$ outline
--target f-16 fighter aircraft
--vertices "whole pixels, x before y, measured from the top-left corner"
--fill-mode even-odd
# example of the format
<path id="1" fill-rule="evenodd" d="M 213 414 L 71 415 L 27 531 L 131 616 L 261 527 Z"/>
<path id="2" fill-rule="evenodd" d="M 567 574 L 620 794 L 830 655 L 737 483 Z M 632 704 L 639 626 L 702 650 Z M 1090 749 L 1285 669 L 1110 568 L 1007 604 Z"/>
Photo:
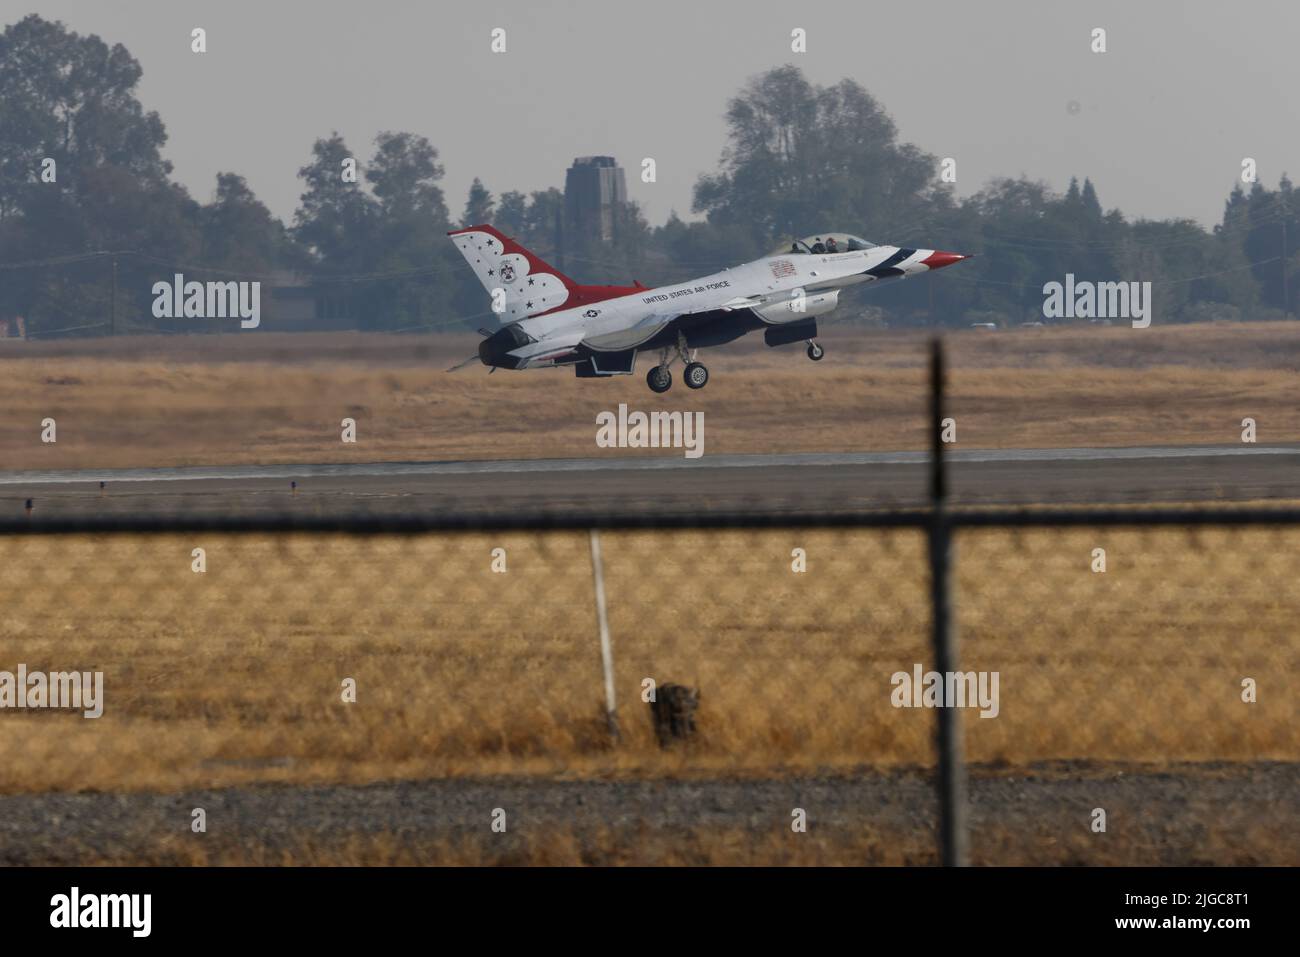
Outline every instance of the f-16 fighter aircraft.
<path id="1" fill-rule="evenodd" d="M 633 374 L 638 353 L 658 353 L 658 362 L 648 370 L 647 382 L 652 392 L 665 393 L 672 385 L 670 366 L 676 358 L 684 362 L 683 379 L 690 389 L 704 388 L 710 375 L 697 356 L 696 349 L 730 342 L 760 328 L 769 347 L 806 341 L 808 358 L 817 361 L 825 355 L 817 341 L 817 318 L 835 310 L 841 288 L 862 283 L 874 284 L 924 273 L 970 257 L 956 253 L 876 245 L 846 233 L 828 233 L 793 242 L 787 250 L 698 279 L 664 287 L 580 285 L 489 224 L 452 231 L 449 235 L 492 298 L 493 309 L 505 324 L 480 342 L 478 357 L 488 367 L 514 369 L 571 365 L 579 378 Z"/>

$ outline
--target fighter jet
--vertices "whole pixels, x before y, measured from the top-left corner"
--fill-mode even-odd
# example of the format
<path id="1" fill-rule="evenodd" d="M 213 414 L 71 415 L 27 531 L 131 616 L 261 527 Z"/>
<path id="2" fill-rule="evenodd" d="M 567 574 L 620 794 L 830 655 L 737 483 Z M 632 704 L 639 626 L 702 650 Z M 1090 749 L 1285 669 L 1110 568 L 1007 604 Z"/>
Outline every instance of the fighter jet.
<path id="1" fill-rule="evenodd" d="M 484 331 L 477 358 L 492 370 L 571 366 L 579 379 L 633 374 L 639 353 L 658 354 L 646 377 L 650 390 L 662 394 L 672 386 L 671 364 L 680 359 L 684 383 L 691 389 L 702 389 L 709 381 L 709 371 L 697 358 L 697 349 L 728 343 L 760 328 L 769 347 L 806 342 L 808 358 L 821 361 L 826 351 L 817 341 L 817 318 L 835 310 L 842 288 L 865 283 L 878 284 L 939 269 L 970 257 L 952 252 L 875 245 L 849 233 L 825 233 L 796 241 L 772 255 L 683 283 L 661 287 L 581 285 L 488 224 L 451 231 L 449 235 L 491 297 L 493 310 L 505 325 L 493 332 Z M 474 356 L 454 368 L 472 363 Z"/>

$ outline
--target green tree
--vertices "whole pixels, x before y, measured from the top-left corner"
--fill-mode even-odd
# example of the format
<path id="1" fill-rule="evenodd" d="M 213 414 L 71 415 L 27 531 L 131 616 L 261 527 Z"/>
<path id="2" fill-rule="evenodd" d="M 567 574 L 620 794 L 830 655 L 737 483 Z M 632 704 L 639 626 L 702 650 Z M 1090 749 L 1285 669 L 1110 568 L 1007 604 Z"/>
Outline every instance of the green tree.
<path id="1" fill-rule="evenodd" d="M 457 280 L 452 261 L 455 252 L 446 241 L 448 214 L 440 181 L 444 173 L 436 150 L 426 138 L 408 133 L 383 132 L 377 135 L 375 152 L 365 174 L 379 203 L 379 217 L 375 232 L 372 268 L 383 277 L 366 288 L 365 311 L 368 325 L 398 329 L 439 326 L 449 320 Z"/>
<path id="2" fill-rule="evenodd" d="M 1090 222 L 1100 222 L 1103 216 L 1103 211 L 1095 189 L 1090 179 L 1085 178 L 1081 198 L 1084 214 Z"/>
<path id="3" fill-rule="evenodd" d="M 107 46 L 98 36 L 81 36 L 60 23 L 32 15 L 6 28 L 0 38 L 0 253 L 32 260 L 108 250 L 134 250 L 143 256 L 181 258 L 194 255 L 200 246 L 198 204 L 169 180 L 171 166 L 160 154 L 167 135 L 158 114 L 145 111 L 135 93 L 143 70 L 122 45 Z M 0 293 L 0 310 L 25 314 L 34 332 L 107 320 L 113 310 L 110 260 L 105 257 L 81 266 L 34 271 L 16 279 L 10 272 Z M 117 310 L 126 315 L 147 300 L 151 267 L 138 258 L 120 260 Z M 40 179 L 46 159 L 53 161 L 54 182 Z"/>
<path id="4" fill-rule="evenodd" d="M 898 140 L 896 126 L 875 99 L 856 82 L 846 79 L 830 87 L 813 86 L 796 66 L 783 66 L 756 77 L 729 103 L 727 113 L 728 140 L 718 173 L 701 177 L 695 188 L 694 211 L 706 213 L 711 224 L 743 226 L 751 236 L 750 248 L 767 251 L 796 237 L 833 228 L 905 239 L 933 216 L 949 191 L 939 183 L 936 158 Z"/>
<path id="5" fill-rule="evenodd" d="M 255 196 L 242 176 L 232 173 L 217 173 L 217 184 L 213 201 L 202 209 L 202 263 L 231 272 L 263 274 L 292 264 L 293 257 L 291 243 L 285 228 Z"/>
<path id="6" fill-rule="evenodd" d="M 123 170 L 139 185 L 163 186 L 172 168 L 159 152 L 167 137 L 158 113 L 144 111 L 135 92 L 143 72 L 139 64 L 120 44 L 109 47 L 97 35 L 83 36 L 68 30 L 60 21 L 48 21 L 34 14 L 6 28 L 0 39 L 0 171 L 0 219 L 15 213 L 36 179 L 43 158 L 56 160 L 61 188 L 80 194 L 87 188 L 83 175 L 89 169 L 111 167 Z"/>
<path id="7" fill-rule="evenodd" d="M 528 198 L 524 193 L 517 191 L 509 191 L 502 194 L 498 202 L 495 219 L 495 225 L 508 235 L 522 238 L 525 231 L 528 209 Z"/>
<path id="8" fill-rule="evenodd" d="M 438 230 L 446 227 L 448 215 L 443 192 L 438 183 L 444 175 L 444 169 L 438 161 L 438 152 L 426 138 L 409 133 L 382 132 L 375 138 L 376 150 L 365 175 L 385 217 L 395 219 L 416 216 L 428 218 Z"/>
<path id="9" fill-rule="evenodd" d="M 1300 258 L 1297 254 L 1297 237 L 1300 233 L 1300 212 L 1297 208 L 1297 197 L 1290 179 L 1284 173 L 1277 190 L 1271 191 L 1258 182 L 1253 184 L 1243 206 L 1244 214 L 1238 221 L 1242 226 L 1242 247 L 1246 261 L 1252 263 L 1251 271 L 1258 289 L 1260 305 L 1281 315 L 1289 305 L 1293 314 L 1296 294 L 1295 285 L 1300 276 Z"/>
<path id="10" fill-rule="evenodd" d="M 339 134 L 335 132 L 328 138 L 317 139 L 313 146 L 311 162 L 300 169 L 298 174 L 308 187 L 300 198 L 300 208 L 296 211 L 294 232 L 297 238 L 316 258 L 321 268 L 328 273 L 348 272 L 357 273 L 366 271 L 370 238 L 381 211 L 376 201 L 365 192 L 359 180 L 348 175 L 355 158 Z"/>
<path id="11" fill-rule="evenodd" d="M 487 224 L 492 222 L 494 203 L 491 193 L 486 189 L 479 178 L 475 177 L 471 185 L 461 223 L 462 227 Z"/>

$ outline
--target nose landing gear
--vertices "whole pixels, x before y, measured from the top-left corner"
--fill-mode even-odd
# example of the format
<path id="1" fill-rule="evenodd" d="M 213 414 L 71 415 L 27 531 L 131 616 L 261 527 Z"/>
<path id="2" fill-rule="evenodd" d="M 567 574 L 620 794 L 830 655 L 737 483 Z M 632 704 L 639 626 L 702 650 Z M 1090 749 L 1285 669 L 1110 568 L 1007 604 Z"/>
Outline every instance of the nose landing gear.
<path id="1" fill-rule="evenodd" d="M 819 361 L 825 356 L 825 349 L 813 340 L 809 340 L 806 352 L 810 360 L 815 361 Z"/>

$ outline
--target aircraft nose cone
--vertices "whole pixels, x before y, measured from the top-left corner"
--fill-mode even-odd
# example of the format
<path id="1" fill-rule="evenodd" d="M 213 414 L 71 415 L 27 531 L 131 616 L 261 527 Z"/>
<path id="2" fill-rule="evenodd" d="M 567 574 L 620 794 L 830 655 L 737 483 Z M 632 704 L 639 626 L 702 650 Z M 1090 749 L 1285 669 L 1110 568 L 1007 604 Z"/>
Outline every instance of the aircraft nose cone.
<path id="1" fill-rule="evenodd" d="M 971 257 L 967 255 L 950 252 L 940 251 L 936 251 L 922 261 L 922 264 L 932 270 L 944 267 Z"/>

